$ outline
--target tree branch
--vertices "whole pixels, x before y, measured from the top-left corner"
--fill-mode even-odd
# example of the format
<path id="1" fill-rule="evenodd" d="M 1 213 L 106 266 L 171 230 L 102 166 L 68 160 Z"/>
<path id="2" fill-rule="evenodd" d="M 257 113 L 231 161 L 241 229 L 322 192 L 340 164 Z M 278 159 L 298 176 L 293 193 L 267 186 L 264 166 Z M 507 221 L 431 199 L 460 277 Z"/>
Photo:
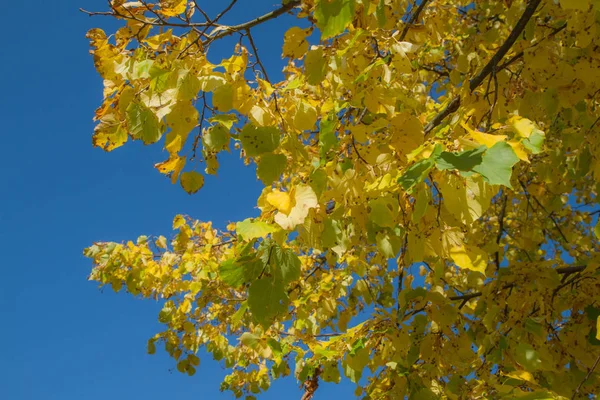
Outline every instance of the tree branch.
<path id="1" fill-rule="evenodd" d="M 209 41 L 213 41 L 240 31 L 245 31 L 268 20 L 278 17 L 288 12 L 301 3 L 301 0 L 292 0 L 277 9 L 244 23 L 237 25 L 224 27 L 224 25 L 211 35 Z"/>
<path id="2" fill-rule="evenodd" d="M 498 50 L 477 76 L 470 81 L 470 89 L 472 93 L 493 70 L 498 64 L 514 44 L 517 39 L 520 35 L 533 15 L 541 0 L 529 0 L 524 12 L 504 43 Z"/>
<path id="3" fill-rule="evenodd" d="M 503 203 L 499 217 L 499 227 L 498 232 L 496 238 L 496 244 L 499 245 L 504 229 L 504 219 L 506 211 L 507 203 L 507 196 L 508 195 L 504 194 L 503 199 Z M 500 267 L 500 262 L 499 251 L 498 249 L 495 253 L 495 262 L 497 271 L 499 271 Z"/>
<path id="4" fill-rule="evenodd" d="M 474 78 L 470 80 L 469 88 L 472 93 L 498 65 L 498 64 L 514 44 L 517 39 L 525 28 L 541 1 L 542 0 L 529 0 L 524 12 L 506 40 L 480 72 Z M 460 105 L 460 96 L 455 96 L 448 105 L 448 106 L 435 116 L 431 122 L 426 125 L 424 131 L 426 135 L 436 127 L 449 115 L 457 110 Z"/>
<path id="5" fill-rule="evenodd" d="M 555 269 L 558 274 L 564 274 L 566 275 L 575 273 L 580 272 L 586 269 L 587 265 L 580 265 L 578 266 L 573 266 L 557 268 Z M 481 292 L 475 292 L 457 296 L 450 296 L 449 299 L 453 301 L 468 301 L 475 298 L 482 296 L 484 294 Z M 515 286 L 514 282 L 513 284 L 509 284 L 502 287 L 502 290 L 511 288 Z"/>
<path id="6" fill-rule="evenodd" d="M 427 3 L 430 0 L 422 0 L 419 6 L 416 10 L 411 16 L 409 20 L 405 25 L 405 26 L 402 31 L 399 38 L 399 41 L 403 41 L 408 32 L 410 28 L 418 18 L 420 14 L 425 7 Z"/>
<path id="7" fill-rule="evenodd" d="M 576 389 L 571 398 L 573 400 L 575 399 L 579 392 L 582 386 L 589 378 L 599 363 L 600 361 L 600 356 L 598 356 L 595 362 L 584 379 L 582 380 Z"/>

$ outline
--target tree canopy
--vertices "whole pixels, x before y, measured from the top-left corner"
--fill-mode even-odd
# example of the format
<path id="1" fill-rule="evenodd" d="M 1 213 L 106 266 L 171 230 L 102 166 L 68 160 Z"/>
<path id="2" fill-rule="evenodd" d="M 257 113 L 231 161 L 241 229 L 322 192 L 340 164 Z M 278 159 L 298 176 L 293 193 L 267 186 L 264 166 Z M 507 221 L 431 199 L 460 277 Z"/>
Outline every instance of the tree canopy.
<path id="1" fill-rule="evenodd" d="M 173 221 L 173 233 L 121 243 L 95 243 L 84 251 L 94 264 L 90 279 L 140 297 L 165 300 L 158 318 L 165 328 L 148 341 L 148 352 L 154 353 L 159 343 L 175 360 L 178 370 L 193 376 L 199 363 L 198 350 L 204 348 L 231 371 L 220 387 L 246 399 L 268 389 L 272 380 L 292 374 L 305 386 L 304 400 L 312 398 L 321 382 L 355 381 L 357 397 L 368 399 L 550 399 L 589 398 L 600 391 L 600 265 L 597 191 L 600 178 L 600 0 L 288 0 L 268 10 L 254 10 L 250 2 L 227 1 L 218 15 L 208 15 L 202 1 L 162 0 L 156 2 L 112 0 L 107 10 L 83 12 L 119 19 L 121 27 L 110 35 L 98 28 L 89 31 L 94 63 L 104 82 L 104 102 L 97 110 L 93 145 L 110 152 L 132 140 L 163 147 L 168 157 L 154 168 L 191 194 L 202 191 L 205 175 L 217 175 L 222 152 L 238 152 L 246 165 L 253 164 L 264 189 L 256 202 L 260 215 L 221 227 L 179 215 Z M 251 32 L 281 16 L 294 21 L 285 34 L 281 55 L 285 61 L 282 80 L 268 79 L 276 72 L 259 57 L 269 49 L 258 48 Z M 210 61 L 211 50 L 226 37 L 239 39 L 229 58 Z M 250 18 L 242 24 L 224 25 L 232 7 L 247 7 Z"/>

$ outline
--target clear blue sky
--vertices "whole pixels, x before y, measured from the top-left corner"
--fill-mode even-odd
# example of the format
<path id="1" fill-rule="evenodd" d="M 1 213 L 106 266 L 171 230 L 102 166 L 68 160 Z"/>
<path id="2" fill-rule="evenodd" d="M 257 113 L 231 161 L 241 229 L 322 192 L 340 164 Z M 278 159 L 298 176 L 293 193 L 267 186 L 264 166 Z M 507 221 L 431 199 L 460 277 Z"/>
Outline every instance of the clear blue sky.
<path id="1" fill-rule="evenodd" d="M 66 0 L 52 1 L 31 0 L 3 2 L 4 21 L 0 26 L 3 38 L 0 73 L 3 78 L 0 99 L 3 146 L 3 173 L 1 178 L 0 239 L 2 275 L 0 300 L 3 307 L 0 334 L 0 399 L 14 400 L 125 399 L 161 400 L 175 396 L 188 399 L 227 399 L 233 396 L 217 391 L 226 369 L 202 353 L 198 374 L 190 378 L 175 371 L 175 363 L 163 352 L 152 356 L 145 354 L 146 340 L 163 327 L 156 321 L 160 304 L 150 300 L 140 300 L 123 293 L 116 295 L 109 290 L 99 291 L 95 284 L 85 280 L 92 264 L 82 256 L 82 249 L 94 241 L 125 240 L 139 236 L 169 233 L 173 216 L 180 212 L 224 226 L 228 221 L 239 220 L 255 214 L 254 206 L 260 187 L 251 168 L 244 168 L 236 154 L 225 160 L 218 179 L 208 178 L 204 190 L 190 197 L 152 168 L 153 164 L 167 158 L 157 146 L 149 147 L 131 143 L 109 154 L 91 147 L 92 115 L 101 100 L 101 81 L 93 68 L 85 33 L 89 28 L 100 26 L 111 32 L 116 25 L 106 18 L 90 18 L 78 12 L 79 7 L 94 10 L 105 10 L 105 0 Z M 288 18 L 283 21 L 272 21 L 256 30 L 255 38 L 265 62 L 275 78 L 281 68 L 280 53 L 283 33 L 293 20 Z M 272 9 L 277 0 L 240 0 L 226 23 L 240 22 Z M 263 399 L 300 398 L 301 392 L 294 378 L 277 381 Z M 322 385 L 315 399 L 352 398 L 354 384 Z M 211 9 L 224 5 L 222 0 L 205 1 Z"/>

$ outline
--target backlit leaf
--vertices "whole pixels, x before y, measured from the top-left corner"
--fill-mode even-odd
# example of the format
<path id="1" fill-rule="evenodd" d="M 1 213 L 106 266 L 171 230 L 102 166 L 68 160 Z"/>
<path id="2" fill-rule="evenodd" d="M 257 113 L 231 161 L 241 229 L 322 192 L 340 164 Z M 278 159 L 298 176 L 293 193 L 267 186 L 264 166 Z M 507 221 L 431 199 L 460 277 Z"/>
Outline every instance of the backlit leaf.
<path id="1" fill-rule="evenodd" d="M 184 190 L 190 194 L 196 193 L 197 191 L 201 189 L 204 184 L 204 179 L 203 175 L 199 173 L 194 171 L 186 172 L 181 174 L 180 182 Z"/>

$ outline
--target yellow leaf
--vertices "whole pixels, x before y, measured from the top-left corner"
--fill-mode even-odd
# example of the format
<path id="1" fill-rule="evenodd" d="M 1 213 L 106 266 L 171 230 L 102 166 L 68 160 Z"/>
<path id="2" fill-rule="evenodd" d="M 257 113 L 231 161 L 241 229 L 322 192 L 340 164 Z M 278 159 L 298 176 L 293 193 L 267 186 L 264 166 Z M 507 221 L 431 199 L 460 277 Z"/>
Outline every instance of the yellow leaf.
<path id="1" fill-rule="evenodd" d="M 512 140 L 507 142 L 513 149 L 513 150 L 519 159 L 521 160 L 529 163 L 529 159 L 527 154 L 521 142 L 515 141 L 516 140 Z"/>
<path id="2" fill-rule="evenodd" d="M 451 248 L 450 253 L 452 259 L 458 267 L 475 271 L 480 272 L 484 275 L 487 266 L 488 254 L 477 247 L 471 246 L 466 246 L 465 244 Z"/>
<path id="3" fill-rule="evenodd" d="M 317 122 L 317 114 L 316 110 L 313 106 L 306 102 L 300 101 L 296 107 L 296 113 L 294 117 L 294 124 L 297 129 L 301 131 L 312 130 Z"/>
<path id="4" fill-rule="evenodd" d="M 529 382 L 535 384 L 537 383 L 534 378 L 532 374 L 527 371 L 522 370 L 518 371 L 514 371 L 510 373 L 505 374 L 505 376 L 512 378 Z"/>
<path id="5" fill-rule="evenodd" d="M 279 213 L 275 215 L 275 222 L 279 224 L 283 229 L 290 230 L 298 225 L 303 223 L 308 215 L 310 209 L 317 207 L 318 203 L 316 194 L 310 186 L 300 185 L 294 188 L 294 199 L 293 206 L 288 215 L 284 213 Z"/>
<path id="6" fill-rule="evenodd" d="M 533 130 L 537 129 L 534 123 L 528 119 L 518 116 L 514 116 L 509 119 L 509 123 L 513 129 L 520 137 L 525 138 L 529 137 Z"/>
<path id="7" fill-rule="evenodd" d="M 404 112 L 395 116 L 391 121 L 392 132 L 391 143 L 390 141 L 392 147 L 401 154 L 407 154 L 409 153 L 421 145 L 424 141 L 423 124 L 414 116 L 408 113 Z"/>
<path id="8" fill-rule="evenodd" d="M 470 225 L 476 220 L 480 218 L 489 207 L 492 198 L 496 191 L 479 176 L 473 176 L 466 179 L 452 174 L 446 174 L 438 182 L 441 191 L 444 199 L 443 203 L 445 208 L 455 217 L 464 224 Z"/>
<path id="9" fill-rule="evenodd" d="M 160 3 L 161 8 L 160 13 L 168 17 L 176 16 L 182 14 L 186 11 L 187 0 L 161 0 Z"/>
<path id="10" fill-rule="evenodd" d="M 286 32 L 284 37 L 283 54 L 284 57 L 297 58 L 301 58 L 308 50 L 309 44 L 306 38 L 310 32 L 310 29 L 304 29 L 297 27 L 292 27 Z"/>
<path id="11" fill-rule="evenodd" d="M 497 143 L 506 140 L 507 136 L 505 135 L 494 135 L 488 134 L 472 129 L 467 125 L 465 123 L 461 123 L 461 125 L 471 136 L 477 143 L 484 145 L 489 148 L 493 147 Z"/>
<path id="12" fill-rule="evenodd" d="M 171 174 L 171 182 L 174 184 L 177 180 L 180 173 L 184 167 L 186 163 L 186 157 L 181 157 L 176 154 L 173 155 L 167 160 L 154 165 L 159 171 L 159 172 L 165 175 Z"/>
<path id="13" fill-rule="evenodd" d="M 268 194 L 266 198 L 267 202 L 273 206 L 279 211 L 287 215 L 290 213 L 293 206 L 293 199 L 289 192 L 283 192 L 278 190 L 274 190 L 274 191 Z"/>
<path id="14" fill-rule="evenodd" d="M 175 229 L 173 230 L 178 229 L 186 224 L 186 222 L 185 218 L 181 215 L 176 215 L 174 218 L 172 228 Z"/>
<path id="15" fill-rule="evenodd" d="M 166 249 L 167 247 L 167 241 L 166 237 L 161 235 L 156 241 L 156 246 L 162 249 Z"/>
<path id="16" fill-rule="evenodd" d="M 204 182 L 204 177 L 200 173 L 193 171 L 185 172 L 181 174 L 180 182 L 182 187 L 187 193 L 192 194 L 197 192 L 203 186 Z"/>

